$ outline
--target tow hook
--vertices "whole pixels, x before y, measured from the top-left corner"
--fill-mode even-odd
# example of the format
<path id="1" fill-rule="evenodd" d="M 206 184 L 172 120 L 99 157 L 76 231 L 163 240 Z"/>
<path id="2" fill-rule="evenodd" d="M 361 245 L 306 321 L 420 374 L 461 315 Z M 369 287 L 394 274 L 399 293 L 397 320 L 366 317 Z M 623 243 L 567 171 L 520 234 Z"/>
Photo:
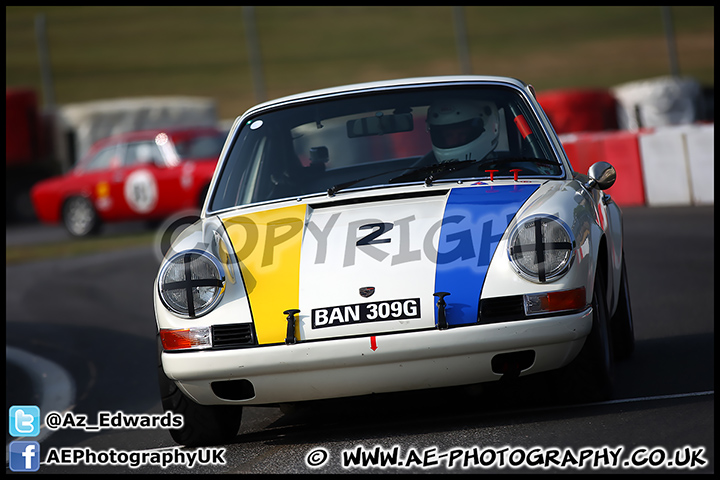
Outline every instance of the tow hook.
<path id="1" fill-rule="evenodd" d="M 283 312 L 283 314 L 287 316 L 286 319 L 288 323 L 287 328 L 287 332 L 285 342 L 288 345 L 296 343 L 295 330 L 295 315 L 301 311 L 298 309 L 290 309 Z"/>
<path id="2" fill-rule="evenodd" d="M 438 319 L 437 328 L 443 330 L 448 328 L 448 324 L 447 324 L 445 308 L 447 304 L 444 300 L 444 297 L 451 294 L 448 292 L 437 292 L 432 295 L 438 298 L 437 304 L 438 312 Z"/>

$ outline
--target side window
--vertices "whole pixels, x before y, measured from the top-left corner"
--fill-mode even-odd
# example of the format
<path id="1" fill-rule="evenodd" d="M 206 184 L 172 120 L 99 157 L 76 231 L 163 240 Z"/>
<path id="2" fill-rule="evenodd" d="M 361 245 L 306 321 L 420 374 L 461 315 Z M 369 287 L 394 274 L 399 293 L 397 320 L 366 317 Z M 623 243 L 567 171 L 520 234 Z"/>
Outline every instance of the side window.
<path id="1" fill-rule="evenodd" d="M 106 169 L 110 168 L 113 159 L 115 155 L 117 150 L 117 146 L 112 146 L 101 150 L 93 157 L 86 163 L 81 167 L 82 171 L 94 171 Z"/>
<path id="2" fill-rule="evenodd" d="M 221 152 L 225 142 L 226 135 L 204 135 L 195 137 L 181 142 L 175 143 L 175 147 L 179 156 L 184 160 L 187 159 L 218 158 Z"/>
<path id="3" fill-rule="evenodd" d="M 127 145 L 126 153 L 123 163 L 123 167 L 134 166 L 144 164 L 151 165 L 149 164 L 162 165 L 163 163 L 163 157 L 158 147 L 154 141 L 149 141 L 145 142 L 141 142 L 131 143 Z"/>

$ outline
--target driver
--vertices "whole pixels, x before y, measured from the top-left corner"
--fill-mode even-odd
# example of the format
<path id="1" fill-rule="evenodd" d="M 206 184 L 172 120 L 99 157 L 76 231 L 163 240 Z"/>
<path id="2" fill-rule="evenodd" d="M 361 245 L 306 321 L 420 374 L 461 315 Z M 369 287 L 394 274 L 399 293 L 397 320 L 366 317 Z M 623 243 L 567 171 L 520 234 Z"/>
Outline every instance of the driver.
<path id="1" fill-rule="evenodd" d="M 434 102 L 429 108 L 426 122 L 431 138 L 434 154 L 438 163 L 469 160 L 481 160 L 494 150 L 498 144 L 499 122 L 498 110 L 494 102 L 488 101 L 472 101 L 450 98 Z"/>

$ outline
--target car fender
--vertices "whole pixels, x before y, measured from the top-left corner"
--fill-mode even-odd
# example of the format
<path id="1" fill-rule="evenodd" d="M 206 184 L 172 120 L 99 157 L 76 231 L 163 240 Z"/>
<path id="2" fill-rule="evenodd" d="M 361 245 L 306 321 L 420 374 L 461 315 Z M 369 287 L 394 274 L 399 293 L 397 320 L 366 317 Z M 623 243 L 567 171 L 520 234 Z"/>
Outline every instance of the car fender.
<path id="1" fill-rule="evenodd" d="M 609 197 L 600 192 L 600 202 L 605 208 L 605 213 L 607 220 L 604 231 L 607 242 L 607 252 L 608 256 L 606 277 L 608 284 L 608 290 L 607 294 L 608 302 L 608 311 L 611 316 L 616 310 L 620 295 L 619 291 L 621 283 L 623 254 L 624 248 L 622 212 L 618 205 Z"/>
<path id="2" fill-rule="evenodd" d="M 200 250 L 210 253 L 218 259 L 222 265 L 225 279 L 225 289 L 223 295 L 223 301 L 213 310 L 212 325 L 236 323 L 252 323 L 252 317 L 245 287 L 241 276 L 236 254 L 229 248 L 230 242 L 226 231 L 221 221 L 215 215 L 198 221 L 180 233 L 163 259 L 163 264 L 175 255 L 190 250 Z M 176 316 L 163 306 L 158 295 L 155 295 L 155 312 L 157 328 L 186 328 L 190 326 L 202 326 L 209 325 L 206 317 L 199 317 L 190 320 Z M 157 290 L 159 277 L 159 273 L 153 286 Z"/>
<path id="3" fill-rule="evenodd" d="M 545 292 L 566 290 L 586 286 L 586 298 L 589 305 L 592 300 L 592 287 L 605 231 L 599 218 L 591 194 L 577 180 L 549 181 L 543 184 L 518 212 L 508 226 L 495 251 L 480 298 L 487 298 L 526 294 L 530 292 Z M 559 219 L 569 227 L 574 237 L 574 254 L 571 265 L 566 274 L 558 278 L 542 283 L 526 279 L 517 273 L 510 260 L 508 252 L 510 234 L 517 225 L 526 219 L 536 215 L 545 215 Z"/>

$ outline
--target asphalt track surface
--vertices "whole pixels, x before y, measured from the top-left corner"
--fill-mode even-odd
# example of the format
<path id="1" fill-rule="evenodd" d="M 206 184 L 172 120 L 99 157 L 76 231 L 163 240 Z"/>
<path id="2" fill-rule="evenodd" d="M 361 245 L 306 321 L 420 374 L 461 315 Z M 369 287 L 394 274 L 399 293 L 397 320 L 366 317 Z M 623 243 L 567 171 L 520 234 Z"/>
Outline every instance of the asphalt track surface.
<path id="1" fill-rule="evenodd" d="M 167 430 L 121 428 L 86 432 L 79 428 L 42 429 L 39 437 L 20 439 L 10 437 L 6 428 L 6 440 L 39 440 L 41 451 L 40 473 L 253 473 L 480 472 L 629 472 L 714 473 L 714 207 L 634 208 L 624 208 L 627 262 L 636 330 L 636 349 L 632 358 L 617 365 L 616 399 L 596 404 L 570 405 L 538 400 L 530 388 L 506 392 L 473 387 L 318 402 L 294 409 L 246 407 L 240 433 L 232 443 L 201 452 L 212 464 L 131 467 L 131 460 L 139 457 L 189 460 L 192 449 L 177 449 Z M 87 416 L 89 424 L 95 423 L 99 412 L 161 415 L 155 371 L 155 331 L 150 290 L 159 264 L 151 248 L 133 248 L 114 253 L 6 266 L 6 409 L 13 405 L 39 405 L 43 414 L 53 410 Z M 45 460 L 50 453 L 70 452 L 97 460 L 110 460 L 110 451 L 135 453 L 115 460 L 129 460 L 123 465 L 50 465 Z M 38 226 L 7 228 L 7 244 L 63 237 L 64 232 Z"/>

